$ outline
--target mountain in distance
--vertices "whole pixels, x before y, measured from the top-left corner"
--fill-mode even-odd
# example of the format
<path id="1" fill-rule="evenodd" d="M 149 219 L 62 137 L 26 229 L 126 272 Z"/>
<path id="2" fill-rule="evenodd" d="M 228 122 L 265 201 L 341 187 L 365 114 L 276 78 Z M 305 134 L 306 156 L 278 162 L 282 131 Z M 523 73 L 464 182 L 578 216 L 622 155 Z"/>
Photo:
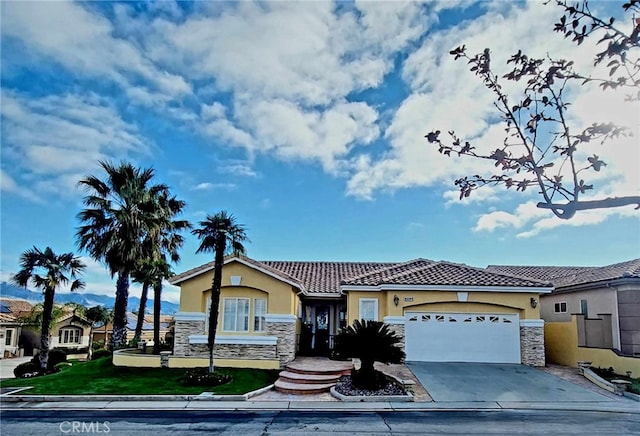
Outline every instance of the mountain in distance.
<path id="1" fill-rule="evenodd" d="M 55 302 L 62 304 L 71 302 L 83 305 L 88 308 L 99 305 L 109 308 L 113 308 L 115 301 L 115 296 L 102 295 L 89 293 L 55 293 Z M 7 282 L 0 282 L 0 297 L 7 298 L 17 298 L 26 300 L 35 304 L 43 301 L 42 293 L 19 287 Z M 162 300 L 161 303 L 161 313 L 167 315 L 174 315 L 178 310 L 179 306 L 177 304 Z M 140 299 L 134 296 L 129 296 L 128 303 L 128 311 L 135 311 L 139 308 Z M 148 299 L 145 312 L 151 313 L 153 306 L 153 299 Z"/>

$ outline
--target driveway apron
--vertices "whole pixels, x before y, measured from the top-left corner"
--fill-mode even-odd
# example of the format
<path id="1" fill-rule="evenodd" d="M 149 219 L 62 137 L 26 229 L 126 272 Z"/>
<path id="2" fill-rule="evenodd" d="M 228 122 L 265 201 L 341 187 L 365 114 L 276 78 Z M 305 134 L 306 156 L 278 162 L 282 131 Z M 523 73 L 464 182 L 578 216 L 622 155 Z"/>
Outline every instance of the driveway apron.
<path id="1" fill-rule="evenodd" d="M 534 368 L 522 365 L 512 364 L 454 363 L 429 362 L 406 362 L 408 366 L 435 401 L 450 402 L 463 401 L 467 402 L 484 401 L 568 402 L 594 402 L 607 401 L 607 397 L 586 389 Z"/>

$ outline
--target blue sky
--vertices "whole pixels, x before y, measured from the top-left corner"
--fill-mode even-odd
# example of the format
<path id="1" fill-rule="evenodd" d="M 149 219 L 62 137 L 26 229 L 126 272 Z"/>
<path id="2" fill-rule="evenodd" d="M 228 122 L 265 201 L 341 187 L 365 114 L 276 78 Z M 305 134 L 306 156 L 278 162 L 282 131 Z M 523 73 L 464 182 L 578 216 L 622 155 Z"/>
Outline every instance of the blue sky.
<path id="1" fill-rule="evenodd" d="M 496 122 L 491 96 L 461 62 L 454 62 L 447 51 L 464 43 L 474 52 L 491 46 L 496 66 L 522 47 L 535 56 L 551 55 L 573 59 L 579 67 L 589 68 L 594 50 L 589 41 L 579 48 L 550 31 L 561 12 L 540 2 L 452 1 L 434 3 L 386 2 L 272 2 L 120 3 L 2 2 L 2 42 L 1 279 L 16 273 L 19 254 L 33 245 L 75 252 L 74 236 L 83 193 L 75 185 L 86 174 L 98 174 L 98 160 L 126 160 L 157 170 L 157 181 L 166 183 L 187 205 L 184 217 L 194 223 L 224 208 L 249 227 L 249 257 L 272 260 L 402 261 L 417 257 L 458 262 L 483 267 L 488 264 L 603 265 L 640 256 L 640 215 L 631 207 L 579 213 L 572 221 L 561 221 L 536 207 L 536 192 L 516 193 L 488 187 L 460 203 L 453 179 L 492 169 L 485 163 L 443 157 L 422 138 L 428 131 L 454 129 L 481 146 L 501 141 L 502 126 Z M 609 164 L 595 180 L 599 196 L 639 194 L 638 105 L 621 103 L 622 96 L 585 87 L 570 90 L 575 102 L 570 116 L 577 125 L 612 120 L 630 127 L 636 135 L 596 150 Z M 102 266 L 88 259 L 87 292 L 113 293 L 114 284 Z M 211 260 L 207 255 L 195 255 L 197 240 L 188 235 L 178 272 Z M 593 8 L 619 17 L 622 2 L 591 2 Z M 166 296 L 175 302 L 178 290 L 168 287 Z"/>

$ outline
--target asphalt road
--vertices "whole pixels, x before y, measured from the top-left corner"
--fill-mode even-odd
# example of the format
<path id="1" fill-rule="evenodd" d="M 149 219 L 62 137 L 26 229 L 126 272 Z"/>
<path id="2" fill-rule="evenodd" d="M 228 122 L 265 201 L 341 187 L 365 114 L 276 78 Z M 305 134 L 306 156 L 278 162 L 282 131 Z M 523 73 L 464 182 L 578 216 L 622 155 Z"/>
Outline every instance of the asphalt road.
<path id="1" fill-rule="evenodd" d="M 305 435 L 311 433 L 321 434 L 426 435 L 444 434 L 475 435 L 483 434 L 500 435 L 581 435 L 586 434 L 609 435 L 640 435 L 640 415 L 624 413 L 544 411 L 438 412 L 386 412 L 382 413 L 328 412 L 251 412 L 161 411 L 64 411 L 11 410 L 0 413 L 0 434 L 13 436 L 32 435 L 72 435 L 76 434 L 143 435 L 161 436 L 166 435 Z"/>

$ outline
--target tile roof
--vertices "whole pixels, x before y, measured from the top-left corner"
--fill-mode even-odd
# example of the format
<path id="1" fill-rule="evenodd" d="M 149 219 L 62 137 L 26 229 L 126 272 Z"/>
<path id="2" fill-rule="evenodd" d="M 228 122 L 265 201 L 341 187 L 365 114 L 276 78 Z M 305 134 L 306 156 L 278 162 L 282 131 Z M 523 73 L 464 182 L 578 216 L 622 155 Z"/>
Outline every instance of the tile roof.
<path id="1" fill-rule="evenodd" d="M 7 308 L 8 308 L 11 314 L 18 317 L 28 315 L 31 311 L 33 307 L 31 303 L 26 300 L 9 298 L 0 298 L 0 302 Z"/>
<path id="2" fill-rule="evenodd" d="M 497 273 L 464 265 L 445 262 L 437 262 L 426 259 L 417 259 L 405 262 L 348 262 L 312 261 L 258 261 L 244 257 L 238 259 L 288 281 L 294 284 L 308 296 L 325 297 L 340 296 L 341 285 L 353 285 L 376 286 L 382 284 L 413 285 L 474 286 L 509 287 L 552 287 L 547 281 L 525 278 L 506 273 Z M 178 283 L 213 268 L 213 261 L 172 277 L 171 282 Z M 227 261 L 233 261 L 231 256 Z"/>
<path id="3" fill-rule="evenodd" d="M 311 296 L 316 295 L 321 296 L 340 295 L 340 286 L 342 282 L 352 277 L 356 277 L 393 266 L 399 263 L 361 262 L 298 261 L 261 261 L 260 264 L 262 264 L 293 277 L 303 285 L 306 294 Z"/>
<path id="4" fill-rule="evenodd" d="M 640 279 L 640 258 L 632 260 L 600 267 L 581 267 L 569 266 L 565 267 L 557 266 L 520 266 L 498 265 L 488 265 L 487 270 L 493 272 L 509 273 L 517 276 L 548 280 L 557 288 L 628 278 Z"/>
<path id="5" fill-rule="evenodd" d="M 424 259 L 416 259 L 407 262 L 353 278 L 342 283 L 346 285 L 355 285 L 376 286 L 384 284 L 407 285 L 475 286 L 502 287 L 551 287 L 550 283 L 543 281 L 524 278 L 508 274 L 490 272 L 486 270 L 465 265 L 441 261 L 436 262 Z"/>

